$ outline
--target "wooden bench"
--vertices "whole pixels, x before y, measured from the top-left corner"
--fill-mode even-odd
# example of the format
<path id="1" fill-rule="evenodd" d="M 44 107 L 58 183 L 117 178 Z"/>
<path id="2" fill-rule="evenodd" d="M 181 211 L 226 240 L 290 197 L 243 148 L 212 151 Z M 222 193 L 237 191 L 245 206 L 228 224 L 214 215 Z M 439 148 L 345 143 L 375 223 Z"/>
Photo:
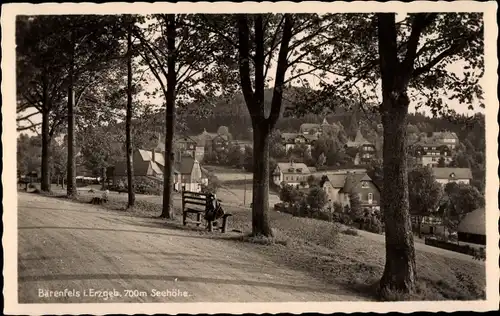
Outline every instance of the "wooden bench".
<path id="1" fill-rule="evenodd" d="M 205 212 L 210 202 L 209 199 L 209 194 L 187 191 L 182 191 L 182 203 L 183 223 L 184 227 L 188 223 L 192 223 L 198 226 L 202 223 L 202 216 Z M 222 226 L 215 228 L 220 230 L 224 234 L 227 230 L 228 222 L 227 218 L 233 215 L 226 212 L 222 218 Z M 208 221 L 208 230 L 211 232 L 214 228 L 213 221 Z M 196 220 L 187 219 L 189 214 L 196 214 Z M 192 205 L 193 207 L 188 207 Z"/>

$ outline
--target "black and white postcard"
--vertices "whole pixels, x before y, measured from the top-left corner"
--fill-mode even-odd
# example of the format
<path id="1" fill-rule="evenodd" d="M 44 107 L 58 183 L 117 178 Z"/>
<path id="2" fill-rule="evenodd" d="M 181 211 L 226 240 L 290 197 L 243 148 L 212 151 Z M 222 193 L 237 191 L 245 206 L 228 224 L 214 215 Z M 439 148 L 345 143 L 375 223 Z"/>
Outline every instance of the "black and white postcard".
<path id="1" fill-rule="evenodd" d="M 345 312 L 482 311 L 499 309 L 498 161 L 497 30 L 495 2 L 391 2 L 361 1 L 347 3 L 293 2 L 271 3 L 109 3 L 9 4 L 2 6 L 2 96 L 4 297 L 6 314 L 262 313 Z"/>

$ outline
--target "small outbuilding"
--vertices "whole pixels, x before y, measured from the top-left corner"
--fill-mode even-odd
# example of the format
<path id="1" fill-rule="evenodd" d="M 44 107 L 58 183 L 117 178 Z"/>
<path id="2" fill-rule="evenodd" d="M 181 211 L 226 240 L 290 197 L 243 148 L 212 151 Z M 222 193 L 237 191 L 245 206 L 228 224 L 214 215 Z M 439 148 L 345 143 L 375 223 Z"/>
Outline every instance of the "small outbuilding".
<path id="1" fill-rule="evenodd" d="M 485 209 L 481 208 L 468 213 L 465 216 L 460 223 L 457 230 L 458 236 L 458 241 L 477 244 L 486 245 L 486 232 Z"/>

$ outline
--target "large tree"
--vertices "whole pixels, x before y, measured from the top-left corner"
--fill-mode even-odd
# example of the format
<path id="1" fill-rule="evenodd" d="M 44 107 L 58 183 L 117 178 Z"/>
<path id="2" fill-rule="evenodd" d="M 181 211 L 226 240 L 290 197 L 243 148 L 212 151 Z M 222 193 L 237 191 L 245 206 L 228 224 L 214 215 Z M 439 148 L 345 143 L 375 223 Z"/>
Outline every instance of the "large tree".
<path id="1" fill-rule="evenodd" d="M 327 101 L 333 98 L 363 100 L 359 104 L 376 104 L 368 109 L 379 112 L 383 128 L 383 188 L 381 196 L 381 206 L 385 217 L 386 263 L 380 286 L 383 294 L 386 290 L 407 293 L 415 291 L 416 270 L 414 244 L 409 213 L 408 178 L 407 167 L 408 161 L 407 136 L 408 109 L 411 101 L 417 107 L 428 106 L 433 114 L 452 118 L 454 114 L 449 108 L 450 100 L 458 100 L 471 108 L 482 99 L 482 90 L 479 84 L 483 71 L 483 24 L 482 15 L 478 13 L 448 13 L 442 14 L 430 13 L 408 14 L 396 21 L 396 14 L 392 13 L 343 15 L 344 23 L 335 24 L 322 37 L 335 37 L 344 36 L 345 41 L 335 41 L 330 49 L 319 51 L 310 63 L 323 64 L 322 68 L 332 78 L 321 82 L 321 90 L 309 97 L 309 106 L 302 108 L 303 112 L 322 109 L 329 106 Z"/>
<path id="2" fill-rule="evenodd" d="M 27 130 L 34 130 L 38 132 L 38 128 L 41 127 L 41 191 L 50 191 L 50 170 L 49 163 L 51 142 L 55 135 L 59 132 L 67 114 L 64 102 L 64 87 L 66 79 L 66 70 L 64 65 L 58 57 L 61 50 L 59 43 L 59 34 L 52 31 L 57 27 L 55 21 L 46 16 L 29 17 L 25 16 L 19 16 L 16 21 L 16 52 L 17 116 L 18 131 Z M 32 121 L 37 116 L 41 116 L 41 123 Z"/>
<path id="3" fill-rule="evenodd" d="M 377 15 L 379 66 L 382 85 L 382 102 L 379 110 L 382 116 L 384 142 L 383 149 L 384 190 L 382 194 L 382 207 L 384 213 L 386 232 L 386 265 L 381 281 L 381 291 L 396 290 L 412 293 L 415 289 L 416 269 L 415 256 L 409 211 L 406 132 L 408 111 L 410 100 L 408 89 L 413 86 L 420 90 L 441 88 L 448 93 L 450 98 L 456 98 L 471 105 L 475 96 L 481 97 L 481 89 L 478 85 L 479 72 L 467 71 L 463 79 L 445 68 L 455 62 L 463 62 L 468 67 L 480 71 L 483 66 L 483 51 L 482 42 L 483 34 L 482 17 L 478 14 L 416 14 L 409 17 L 410 27 L 407 38 L 398 41 L 398 33 L 404 27 L 396 25 L 395 14 L 387 13 Z M 436 92 L 425 100 L 434 113 L 446 112 L 446 107 L 441 98 L 435 98 Z M 437 39 L 430 38 L 437 34 Z"/>
<path id="4" fill-rule="evenodd" d="M 272 236 L 272 232 L 268 217 L 269 201 L 269 158 L 270 136 L 283 110 L 282 106 L 286 89 L 294 83 L 300 86 L 309 86 L 306 76 L 314 71 L 314 67 L 305 71 L 299 65 L 316 52 L 317 44 L 313 48 L 310 44 L 321 31 L 334 24 L 332 21 L 324 22 L 322 18 L 314 14 L 238 14 L 229 16 L 207 17 L 208 25 L 226 42 L 227 48 L 225 65 L 234 66 L 238 72 L 239 84 L 251 119 L 253 132 L 253 183 L 252 234 Z M 271 94 L 270 101 L 266 103 L 266 87 Z M 238 61 L 236 65 L 231 62 L 235 57 Z M 270 71 L 274 66 L 275 72 Z"/>
<path id="5" fill-rule="evenodd" d="M 120 43 L 119 44 L 120 30 L 116 16 L 80 15 L 42 16 L 30 17 L 30 21 L 39 21 L 42 27 L 48 28 L 55 39 L 47 45 L 57 49 L 57 61 L 61 66 L 66 77 L 60 91 L 66 92 L 67 106 L 67 148 L 68 152 L 67 167 L 67 196 L 76 196 L 76 149 L 75 144 L 76 118 L 81 114 L 78 109 L 79 102 L 84 98 L 88 89 L 94 87 L 101 78 L 101 73 L 106 67 L 106 63 L 119 57 Z"/>
<path id="6" fill-rule="evenodd" d="M 150 17 L 150 25 L 145 29 L 140 27 L 134 28 L 134 35 L 138 37 L 141 43 L 140 55 L 160 86 L 159 91 L 164 98 L 165 112 L 165 158 L 163 204 L 162 212 L 160 217 L 171 218 L 175 215 L 172 202 L 173 180 L 173 164 L 174 160 L 173 141 L 176 128 L 176 112 L 185 107 L 186 103 L 198 100 L 200 104 L 209 103 L 213 96 L 212 85 L 215 81 L 212 77 L 211 68 L 219 58 L 217 52 L 221 50 L 220 40 L 205 28 L 200 27 L 201 20 L 197 16 L 182 14 L 158 14 Z"/>

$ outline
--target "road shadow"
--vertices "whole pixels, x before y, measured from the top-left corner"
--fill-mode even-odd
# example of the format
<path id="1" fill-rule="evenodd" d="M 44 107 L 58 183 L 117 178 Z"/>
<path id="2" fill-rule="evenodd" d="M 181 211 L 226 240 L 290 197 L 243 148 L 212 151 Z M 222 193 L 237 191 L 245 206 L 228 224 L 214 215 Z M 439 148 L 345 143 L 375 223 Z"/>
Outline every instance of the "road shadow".
<path id="1" fill-rule="evenodd" d="M 37 230 L 41 229 L 58 230 L 81 230 L 96 231 L 100 231 L 131 233 L 148 234 L 153 235 L 175 237 L 186 238 L 207 239 L 207 236 L 202 235 L 186 234 L 176 234 L 164 232 L 155 232 L 142 230 L 126 229 L 105 228 L 87 227 L 75 227 L 53 226 L 19 226 L 17 230 Z M 228 240 L 232 240 L 230 236 L 224 236 L 211 234 L 210 238 L 215 239 Z M 144 226 L 138 225 L 135 226 L 148 227 L 153 227 L 157 228 L 159 226 L 142 225 Z"/>

